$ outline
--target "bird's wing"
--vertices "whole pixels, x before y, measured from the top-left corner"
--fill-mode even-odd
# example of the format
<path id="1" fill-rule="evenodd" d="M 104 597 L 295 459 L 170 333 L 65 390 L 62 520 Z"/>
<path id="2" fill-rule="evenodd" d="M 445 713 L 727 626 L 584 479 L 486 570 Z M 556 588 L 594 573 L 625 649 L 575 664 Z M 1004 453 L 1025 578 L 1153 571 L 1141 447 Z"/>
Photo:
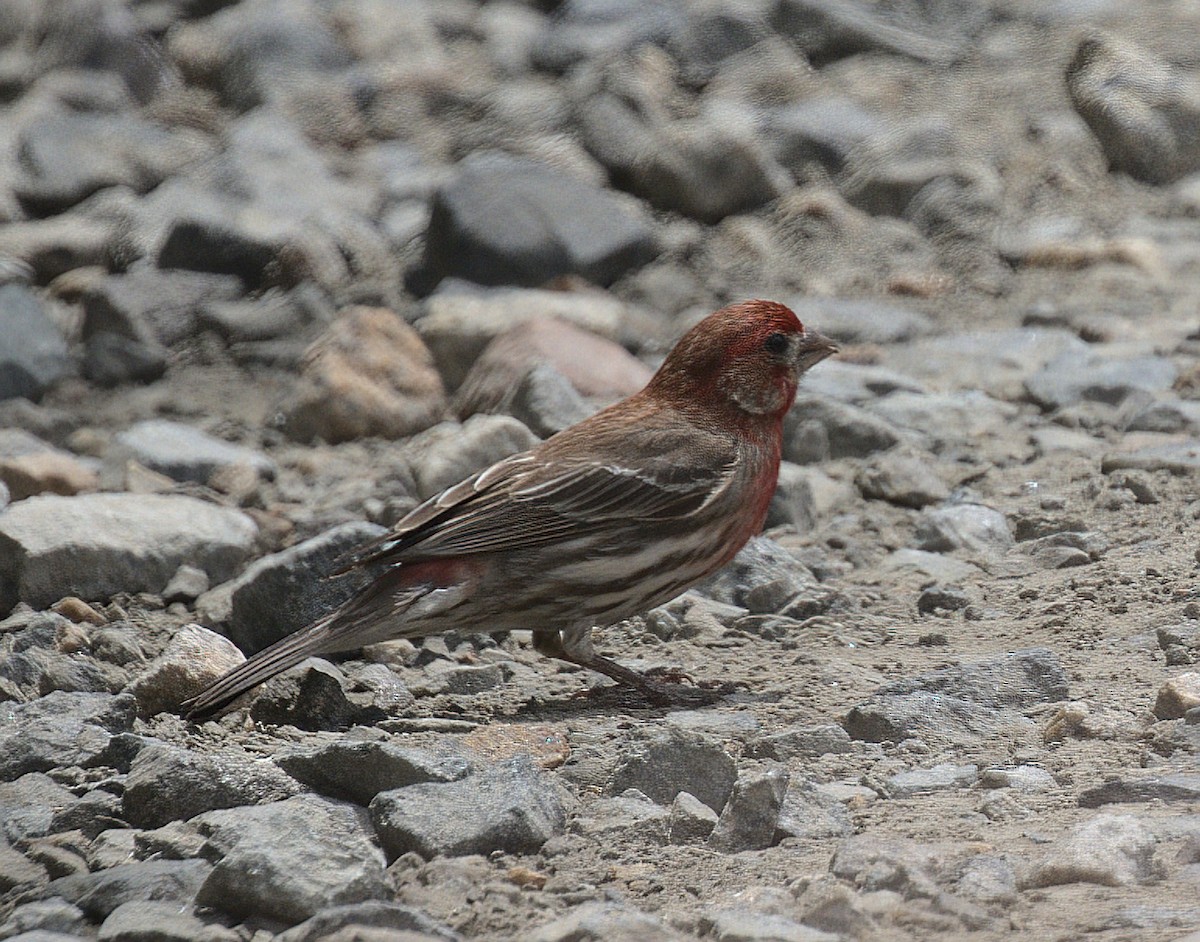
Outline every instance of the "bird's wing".
<path id="1" fill-rule="evenodd" d="M 714 468 L 679 466 L 637 469 L 600 461 L 576 464 L 558 471 L 529 452 L 505 460 L 445 491 L 416 508 L 390 532 L 362 549 L 350 566 L 382 562 L 397 562 L 506 551 L 542 545 L 642 522 L 663 522 L 693 514 L 731 485 L 737 462 Z"/>

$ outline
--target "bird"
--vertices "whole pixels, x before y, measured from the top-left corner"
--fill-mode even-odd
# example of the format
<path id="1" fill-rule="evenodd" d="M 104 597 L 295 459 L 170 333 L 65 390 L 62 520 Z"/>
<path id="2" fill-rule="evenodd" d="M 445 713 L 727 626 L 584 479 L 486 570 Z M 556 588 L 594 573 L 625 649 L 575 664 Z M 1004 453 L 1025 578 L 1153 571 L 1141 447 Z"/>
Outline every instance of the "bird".
<path id="1" fill-rule="evenodd" d="M 802 374 L 839 349 L 833 341 L 803 324 L 792 310 L 777 301 L 750 300 L 729 305 L 705 317 L 680 338 L 643 389 L 522 452 L 502 459 L 418 505 L 386 533 L 355 550 L 339 572 L 368 568 L 379 574 L 336 610 L 256 653 L 180 706 L 183 715 L 194 720 L 217 713 L 255 686 L 312 656 L 349 651 L 386 640 L 425 637 L 454 629 L 493 634 L 530 628 L 535 651 L 605 675 L 657 704 L 700 702 L 709 695 L 696 686 L 667 682 L 601 655 L 593 645 L 592 632 L 667 602 L 727 564 L 763 525 L 777 482 L 782 453 L 784 416 L 793 405 Z"/>

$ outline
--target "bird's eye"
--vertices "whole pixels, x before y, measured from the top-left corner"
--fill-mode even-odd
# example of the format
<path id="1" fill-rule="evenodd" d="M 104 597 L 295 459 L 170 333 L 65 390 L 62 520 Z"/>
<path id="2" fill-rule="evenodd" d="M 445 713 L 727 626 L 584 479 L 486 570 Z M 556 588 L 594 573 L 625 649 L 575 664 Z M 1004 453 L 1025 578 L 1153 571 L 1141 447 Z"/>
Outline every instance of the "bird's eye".
<path id="1" fill-rule="evenodd" d="M 782 333 L 776 332 L 769 335 L 764 342 L 764 348 L 770 353 L 776 355 L 784 353 L 788 347 L 788 340 L 786 335 Z"/>

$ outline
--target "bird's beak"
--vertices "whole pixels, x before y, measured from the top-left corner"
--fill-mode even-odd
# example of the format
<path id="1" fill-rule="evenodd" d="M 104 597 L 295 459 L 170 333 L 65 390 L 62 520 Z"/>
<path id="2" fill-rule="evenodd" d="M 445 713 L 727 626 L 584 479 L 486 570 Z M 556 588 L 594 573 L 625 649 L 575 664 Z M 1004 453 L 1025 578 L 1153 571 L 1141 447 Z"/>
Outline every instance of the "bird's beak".
<path id="1" fill-rule="evenodd" d="M 824 359 L 840 351 L 837 344 L 815 330 L 805 329 L 800 335 L 799 340 L 793 349 L 795 368 L 800 372 L 806 371 Z"/>

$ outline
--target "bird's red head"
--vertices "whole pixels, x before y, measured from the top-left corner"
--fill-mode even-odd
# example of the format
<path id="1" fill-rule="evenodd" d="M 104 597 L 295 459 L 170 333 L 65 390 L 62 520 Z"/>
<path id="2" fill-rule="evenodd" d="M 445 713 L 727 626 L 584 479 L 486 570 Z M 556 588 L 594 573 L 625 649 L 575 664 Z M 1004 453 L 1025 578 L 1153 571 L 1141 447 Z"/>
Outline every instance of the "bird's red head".
<path id="1" fill-rule="evenodd" d="M 793 311 L 781 303 L 753 299 L 729 306 L 706 317 L 676 344 L 649 385 L 652 390 L 681 404 L 689 403 L 730 410 L 747 418 L 781 418 L 794 401 L 800 374 L 837 350 L 836 345 L 815 331 L 804 327 Z"/>

